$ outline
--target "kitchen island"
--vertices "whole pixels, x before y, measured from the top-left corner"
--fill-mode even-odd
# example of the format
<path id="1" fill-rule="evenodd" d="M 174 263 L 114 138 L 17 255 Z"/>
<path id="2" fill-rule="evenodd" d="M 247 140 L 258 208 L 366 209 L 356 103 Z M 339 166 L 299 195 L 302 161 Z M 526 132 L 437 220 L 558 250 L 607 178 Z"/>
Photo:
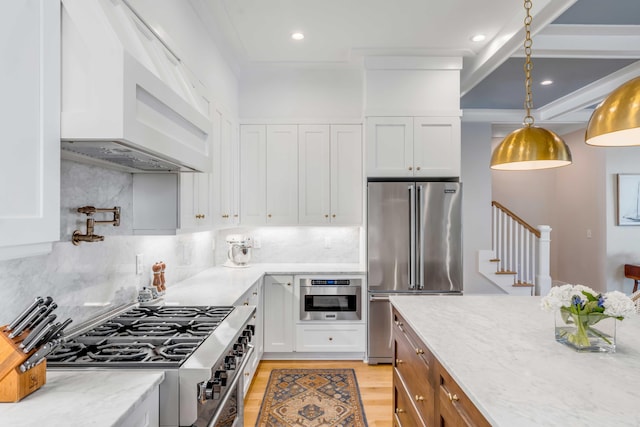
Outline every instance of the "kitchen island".
<path id="1" fill-rule="evenodd" d="M 596 353 L 579 353 L 554 340 L 554 314 L 540 310 L 540 297 L 481 296 L 395 296 L 390 298 L 393 306 L 489 423 L 494 426 L 573 426 L 584 425 L 617 426 L 640 426 L 640 412 L 637 407 L 640 395 L 640 317 L 629 318 L 617 323 L 617 352 L 612 354 Z"/>

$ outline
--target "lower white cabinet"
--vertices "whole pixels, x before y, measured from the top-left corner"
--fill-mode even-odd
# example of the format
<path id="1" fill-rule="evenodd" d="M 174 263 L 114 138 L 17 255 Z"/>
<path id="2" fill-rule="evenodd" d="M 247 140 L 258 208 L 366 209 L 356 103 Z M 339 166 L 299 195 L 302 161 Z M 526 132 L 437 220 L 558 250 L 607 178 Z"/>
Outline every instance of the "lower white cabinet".
<path id="1" fill-rule="evenodd" d="M 266 275 L 264 279 L 264 352 L 292 352 L 294 349 L 293 332 L 294 318 L 294 280 L 293 276 L 285 275 Z"/>
<path id="2" fill-rule="evenodd" d="M 122 422 L 115 424 L 115 427 L 157 427 L 160 425 L 159 418 L 159 387 L 157 386 L 153 390 L 143 401 L 138 403 L 132 413 Z"/>
<path id="3" fill-rule="evenodd" d="M 360 323 L 344 324 L 333 324 L 331 321 L 324 324 L 298 324 L 296 327 L 296 352 L 365 352 L 365 339 L 366 333 L 365 324 Z"/>

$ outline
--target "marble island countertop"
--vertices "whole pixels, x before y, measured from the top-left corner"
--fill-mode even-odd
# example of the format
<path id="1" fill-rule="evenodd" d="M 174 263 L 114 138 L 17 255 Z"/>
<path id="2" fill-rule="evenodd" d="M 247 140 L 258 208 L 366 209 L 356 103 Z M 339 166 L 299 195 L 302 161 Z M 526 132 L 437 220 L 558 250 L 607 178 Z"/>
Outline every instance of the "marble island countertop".
<path id="1" fill-rule="evenodd" d="M 639 426 L 640 378 L 640 317 L 633 317 L 617 323 L 617 352 L 612 354 L 596 353 L 579 353 L 554 340 L 554 314 L 540 310 L 540 297 L 482 296 L 394 296 L 389 299 L 490 423 L 495 426 Z"/>
<path id="2" fill-rule="evenodd" d="M 351 263 L 266 263 L 262 264 L 253 264 L 245 268 L 232 268 L 221 266 L 210 268 L 183 281 L 173 284 L 167 284 L 164 299 L 165 304 L 186 305 L 232 305 L 257 281 L 266 274 L 308 275 L 329 273 L 334 274 L 341 274 L 362 275 L 366 274 L 366 268 L 363 264 Z"/>
<path id="3" fill-rule="evenodd" d="M 0 426 L 15 427 L 50 426 L 79 427 L 91 426 L 98 427 L 126 426 L 139 403 L 145 400 L 164 379 L 164 373 L 159 371 L 138 370 L 134 371 L 122 370 L 84 370 L 66 371 L 60 370 L 52 371 L 48 370 L 46 383 L 40 388 L 16 403 L 0 403 Z"/>

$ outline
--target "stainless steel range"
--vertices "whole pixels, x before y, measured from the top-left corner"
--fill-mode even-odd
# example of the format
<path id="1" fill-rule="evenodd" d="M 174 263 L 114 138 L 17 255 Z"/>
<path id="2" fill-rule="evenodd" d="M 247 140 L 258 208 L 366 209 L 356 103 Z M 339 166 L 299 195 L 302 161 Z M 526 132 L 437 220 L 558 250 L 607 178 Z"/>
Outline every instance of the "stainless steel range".
<path id="1" fill-rule="evenodd" d="M 111 317 L 99 319 L 77 329 L 63 345 L 47 357 L 47 367 L 53 369 L 99 368 L 156 369 L 165 371 L 165 378 L 160 387 L 160 426 L 242 426 L 243 400 L 242 372 L 253 351 L 251 343 L 255 328 L 253 324 L 254 307 L 166 306 L 133 306 Z"/>

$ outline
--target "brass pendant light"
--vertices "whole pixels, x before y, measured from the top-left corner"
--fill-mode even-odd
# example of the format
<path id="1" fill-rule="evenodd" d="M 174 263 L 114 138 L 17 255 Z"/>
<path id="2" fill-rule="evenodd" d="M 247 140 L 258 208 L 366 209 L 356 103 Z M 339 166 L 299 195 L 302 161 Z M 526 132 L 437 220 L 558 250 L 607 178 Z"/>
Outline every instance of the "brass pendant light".
<path id="1" fill-rule="evenodd" d="M 524 0 L 524 6 L 526 11 L 525 24 L 525 40 L 524 45 L 526 57 L 524 68 L 526 77 L 525 81 L 526 97 L 524 105 L 526 113 L 523 123 L 524 127 L 513 132 L 505 137 L 493 152 L 491 160 L 491 168 L 499 170 L 529 170 L 550 168 L 568 165 L 572 162 L 571 154 L 568 146 L 558 135 L 551 131 L 533 125 L 535 119 L 530 115 L 533 105 L 531 89 L 531 70 L 533 66 L 531 59 L 531 27 L 532 17 L 530 11 L 533 3 L 529 0 Z"/>
<path id="2" fill-rule="evenodd" d="M 617 88 L 595 109 L 588 123 L 585 140 L 587 144 L 599 146 L 631 146 L 640 145 L 640 77 L 636 77 Z"/>

